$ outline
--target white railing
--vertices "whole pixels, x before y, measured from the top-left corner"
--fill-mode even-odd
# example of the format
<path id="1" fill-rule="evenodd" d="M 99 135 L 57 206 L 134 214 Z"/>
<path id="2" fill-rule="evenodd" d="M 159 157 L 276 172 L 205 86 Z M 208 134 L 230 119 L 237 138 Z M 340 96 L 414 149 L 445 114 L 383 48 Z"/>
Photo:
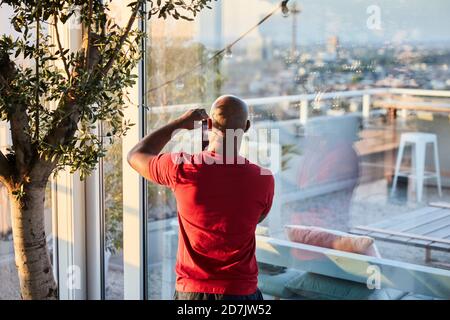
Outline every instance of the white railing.
<path id="1" fill-rule="evenodd" d="M 286 103 L 307 102 L 318 100 L 324 101 L 341 98 L 351 98 L 381 94 L 386 94 L 389 89 L 367 89 L 369 90 L 346 91 L 324 92 L 320 92 L 316 94 L 307 94 L 283 96 L 244 99 L 250 107 L 258 107 L 270 104 Z M 173 112 L 180 112 L 199 107 L 207 107 L 209 103 L 194 103 L 190 104 L 173 105 L 149 107 L 150 112 L 155 114 Z"/>
<path id="2" fill-rule="evenodd" d="M 299 109 L 299 119 L 301 124 L 305 124 L 308 120 L 311 102 L 316 101 L 323 101 L 346 98 L 362 98 L 361 112 L 364 119 L 371 117 L 372 101 L 372 97 L 390 95 L 430 97 L 439 98 L 450 98 L 450 90 L 429 90 L 415 89 L 393 88 L 374 88 L 374 89 L 347 91 L 321 92 L 313 94 L 307 94 L 258 98 L 244 99 L 250 107 L 256 108 L 273 104 L 285 104 L 298 103 Z M 174 112 L 182 112 L 193 108 L 204 107 L 208 107 L 208 104 L 202 103 L 193 103 L 195 104 L 176 105 L 149 107 L 150 112 L 154 114 L 160 114 Z M 423 102 L 412 102 L 411 105 L 417 104 L 417 110 L 428 110 L 431 112 L 450 112 L 450 104 L 446 103 Z M 392 100 L 388 100 L 389 103 L 381 106 L 382 108 L 393 107 L 397 105 L 402 109 L 401 102 Z M 405 107 L 405 109 L 414 109 L 414 107 Z"/>
<path id="3" fill-rule="evenodd" d="M 394 88 L 375 88 L 374 89 L 347 91 L 320 92 L 312 94 L 307 94 L 244 99 L 248 105 L 254 108 L 258 108 L 272 104 L 283 104 L 288 105 L 292 103 L 298 103 L 300 124 L 304 124 L 308 121 L 311 102 L 315 101 L 320 102 L 336 99 L 349 98 L 362 98 L 361 113 L 364 119 L 368 119 L 373 113 L 372 97 L 380 97 L 388 95 L 395 95 L 417 97 L 450 98 L 450 90 L 428 90 L 416 89 Z M 393 108 L 411 110 L 422 110 L 433 112 L 450 112 L 450 103 L 424 102 L 415 101 L 404 103 L 400 101 L 385 99 L 377 106 L 383 108 Z M 208 108 L 208 103 L 191 103 L 193 104 L 173 105 L 149 107 L 149 111 L 154 114 L 162 114 L 176 112 L 182 112 L 194 108 L 203 107 Z M 10 145 L 8 124 L 4 122 L 0 122 L 0 148 L 4 148 Z M 293 122 L 297 122 L 296 118 L 284 121 Z"/>

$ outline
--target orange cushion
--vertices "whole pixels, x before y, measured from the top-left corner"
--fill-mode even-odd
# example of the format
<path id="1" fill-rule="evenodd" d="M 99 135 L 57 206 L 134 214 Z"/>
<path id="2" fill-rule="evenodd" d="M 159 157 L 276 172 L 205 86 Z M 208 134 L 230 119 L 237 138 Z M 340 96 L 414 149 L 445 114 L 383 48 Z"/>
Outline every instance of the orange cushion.
<path id="1" fill-rule="evenodd" d="M 374 239 L 369 237 L 352 235 L 344 232 L 309 226 L 291 225 L 287 225 L 285 226 L 288 238 L 291 241 L 316 246 L 343 251 L 372 256 L 379 257 L 378 251 L 374 245 Z"/>

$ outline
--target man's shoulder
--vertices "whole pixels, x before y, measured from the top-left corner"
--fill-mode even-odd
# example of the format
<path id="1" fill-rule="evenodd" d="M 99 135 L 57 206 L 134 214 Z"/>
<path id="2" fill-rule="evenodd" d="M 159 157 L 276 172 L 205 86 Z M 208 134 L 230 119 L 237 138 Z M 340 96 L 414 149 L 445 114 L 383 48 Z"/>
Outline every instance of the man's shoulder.
<path id="1" fill-rule="evenodd" d="M 204 166 L 215 165 L 217 166 L 222 165 L 227 165 L 226 160 L 214 159 L 209 156 L 203 152 L 191 154 L 186 152 L 176 152 L 172 153 L 168 153 L 167 156 L 170 156 L 174 164 L 179 165 L 187 166 L 191 167 L 191 166 L 195 167 L 199 169 Z M 260 179 L 267 181 L 274 179 L 272 171 L 269 169 L 261 166 L 252 162 L 246 158 L 242 157 L 236 160 L 231 164 L 235 165 L 244 166 L 246 170 L 252 173 L 255 178 L 260 177 Z"/>
<path id="2" fill-rule="evenodd" d="M 265 180 L 273 180 L 274 178 L 272 171 L 270 169 L 263 167 L 248 160 L 247 159 L 246 163 L 248 167 L 256 176 L 260 177 L 260 179 Z"/>
<path id="3" fill-rule="evenodd" d="M 249 165 L 252 169 L 252 180 L 255 187 L 256 185 L 259 191 L 264 192 L 268 192 L 269 194 L 273 194 L 275 186 L 275 181 L 274 176 L 271 170 L 253 163 L 249 163 Z"/>
<path id="4" fill-rule="evenodd" d="M 170 158 L 175 165 L 188 164 L 194 163 L 196 162 L 195 160 L 197 156 L 196 154 L 192 154 L 194 155 L 184 152 L 172 152 L 168 153 L 165 153 L 164 155 Z"/>

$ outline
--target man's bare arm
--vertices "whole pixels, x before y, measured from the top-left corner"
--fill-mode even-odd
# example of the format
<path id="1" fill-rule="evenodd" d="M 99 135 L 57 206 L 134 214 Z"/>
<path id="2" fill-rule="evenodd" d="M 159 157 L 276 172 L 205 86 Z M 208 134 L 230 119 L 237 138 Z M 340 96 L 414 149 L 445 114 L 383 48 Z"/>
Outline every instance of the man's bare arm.
<path id="1" fill-rule="evenodd" d="M 158 156 L 167 143 L 170 141 L 174 133 L 178 130 L 185 129 L 190 130 L 194 129 L 195 122 L 207 119 L 208 115 L 204 109 L 194 109 L 188 111 L 179 118 L 160 128 L 148 135 L 137 144 L 128 154 L 127 160 L 131 167 L 144 177 L 149 179 L 148 172 L 148 165 L 152 158 Z"/>
<path id="2" fill-rule="evenodd" d="M 261 215 L 259 219 L 258 224 L 262 222 L 266 218 L 270 211 L 272 206 L 273 202 L 275 183 L 273 176 L 272 175 L 270 179 L 269 194 L 267 202 L 267 206 L 264 211 Z"/>

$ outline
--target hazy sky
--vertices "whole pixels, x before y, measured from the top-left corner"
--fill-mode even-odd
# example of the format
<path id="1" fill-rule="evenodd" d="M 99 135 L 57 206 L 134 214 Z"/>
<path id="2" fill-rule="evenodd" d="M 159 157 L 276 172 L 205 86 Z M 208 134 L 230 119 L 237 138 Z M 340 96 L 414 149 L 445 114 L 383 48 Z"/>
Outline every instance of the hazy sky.
<path id="1" fill-rule="evenodd" d="M 342 42 L 352 43 L 395 42 L 437 42 L 450 44 L 450 0 L 295 0 L 302 10 L 299 17 L 298 36 L 300 44 L 323 43 L 329 36 L 338 35 Z M 223 7 L 223 28 L 224 36 L 228 41 L 236 37 L 252 26 L 279 1 L 269 0 L 219 0 Z M 254 38 L 259 35 L 283 42 L 289 42 L 291 38 L 292 18 L 283 18 L 279 13 L 248 38 Z M 367 22 L 370 16 L 367 12 L 367 8 L 374 5 L 379 8 L 381 30 L 368 29 Z M 213 13 L 205 11 L 202 15 L 205 22 L 211 21 Z M 208 39 L 207 32 L 204 36 Z"/>
<path id="2" fill-rule="evenodd" d="M 298 40 L 300 44 L 323 43 L 329 36 L 338 35 L 342 43 L 405 42 L 424 42 L 450 44 L 450 0 L 291 0 L 291 2 L 297 1 L 303 12 L 299 15 Z M 233 40 L 252 26 L 264 15 L 270 11 L 281 0 L 219 0 L 216 4 L 221 4 L 223 8 L 223 34 L 227 41 Z M 275 41 L 290 43 L 292 19 L 283 17 L 278 14 L 249 36 L 247 41 L 253 41 L 257 38 L 270 38 Z M 201 14 L 201 19 L 197 22 L 201 39 L 210 42 L 215 38 L 213 24 L 214 12 L 207 10 Z M 376 5 L 380 8 L 381 30 L 371 30 L 366 26 L 369 15 L 366 11 L 370 5 Z M 10 29 L 9 20 L 5 18 L 8 11 L 3 5 L 0 9 L 0 33 L 6 32 Z"/>
<path id="3" fill-rule="evenodd" d="M 10 22 L 8 17 L 12 12 L 12 11 L 9 6 L 3 5 L 1 6 L 0 7 L 0 35 L 11 32 Z"/>

